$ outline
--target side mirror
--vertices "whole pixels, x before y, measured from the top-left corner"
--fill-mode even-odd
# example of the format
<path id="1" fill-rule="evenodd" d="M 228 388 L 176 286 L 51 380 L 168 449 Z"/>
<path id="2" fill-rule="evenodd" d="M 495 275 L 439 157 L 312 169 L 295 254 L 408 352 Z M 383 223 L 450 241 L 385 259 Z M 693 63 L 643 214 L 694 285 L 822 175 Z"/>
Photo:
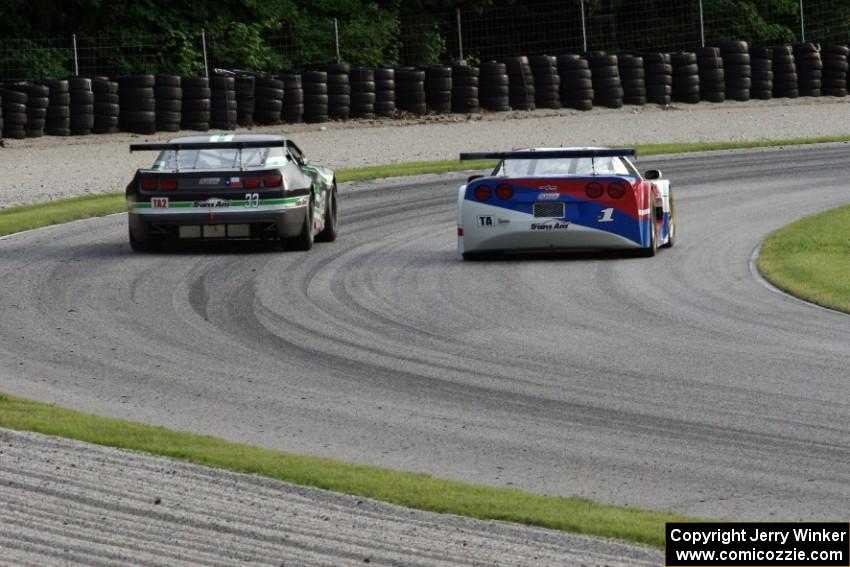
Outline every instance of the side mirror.
<path id="1" fill-rule="evenodd" d="M 479 175 L 470 175 L 467 179 L 467 181 L 468 183 L 480 178 L 482 178 L 485 176 L 483 175 L 477 174 Z"/>
<path id="2" fill-rule="evenodd" d="M 653 180 L 662 178 L 662 173 L 660 170 L 654 169 L 650 169 L 645 172 L 644 177 L 649 180 Z"/>

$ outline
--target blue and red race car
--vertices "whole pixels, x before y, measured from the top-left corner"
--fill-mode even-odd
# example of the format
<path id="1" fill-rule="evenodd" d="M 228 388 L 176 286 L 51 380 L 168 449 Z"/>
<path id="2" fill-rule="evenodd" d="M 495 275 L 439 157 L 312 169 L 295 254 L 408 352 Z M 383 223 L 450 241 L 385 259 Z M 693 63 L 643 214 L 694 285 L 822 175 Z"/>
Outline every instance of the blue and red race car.
<path id="1" fill-rule="evenodd" d="M 675 236 L 675 207 L 668 180 L 662 179 L 660 170 L 649 170 L 642 175 L 628 158 L 637 152 L 632 149 L 586 148 L 537 148 L 505 152 L 462 153 L 460 160 L 487 159 L 501 160 L 489 176 L 473 176 L 458 190 L 458 249 L 465 260 L 496 252 L 521 252 L 603 249 L 634 250 L 639 256 L 655 256 L 658 247 L 673 247 Z"/>

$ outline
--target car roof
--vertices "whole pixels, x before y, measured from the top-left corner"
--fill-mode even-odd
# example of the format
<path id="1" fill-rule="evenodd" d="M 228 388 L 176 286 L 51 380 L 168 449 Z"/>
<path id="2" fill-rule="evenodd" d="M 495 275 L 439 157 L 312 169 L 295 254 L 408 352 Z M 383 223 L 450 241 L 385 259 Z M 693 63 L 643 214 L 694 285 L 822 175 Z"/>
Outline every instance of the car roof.
<path id="1" fill-rule="evenodd" d="M 274 134 L 237 134 L 224 132 L 224 133 L 215 134 L 184 136 L 179 137 L 169 140 L 170 143 L 183 143 L 229 141 L 237 142 L 252 141 L 260 142 L 277 141 L 281 141 L 285 139 L 283 136 Z"/>

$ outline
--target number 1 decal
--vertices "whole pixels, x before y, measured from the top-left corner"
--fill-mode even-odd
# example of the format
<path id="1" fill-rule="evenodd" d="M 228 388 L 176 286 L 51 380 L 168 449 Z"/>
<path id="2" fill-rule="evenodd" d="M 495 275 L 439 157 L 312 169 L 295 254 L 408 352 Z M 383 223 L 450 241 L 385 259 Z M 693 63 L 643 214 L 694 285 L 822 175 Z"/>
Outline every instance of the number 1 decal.
<path id="1" fill-rule="evenodd" d="M 601 211 L 601 215 L 597 219 L 599 223 L 613 222 L 613 218 L 614 208 L 606 208 Z"/>

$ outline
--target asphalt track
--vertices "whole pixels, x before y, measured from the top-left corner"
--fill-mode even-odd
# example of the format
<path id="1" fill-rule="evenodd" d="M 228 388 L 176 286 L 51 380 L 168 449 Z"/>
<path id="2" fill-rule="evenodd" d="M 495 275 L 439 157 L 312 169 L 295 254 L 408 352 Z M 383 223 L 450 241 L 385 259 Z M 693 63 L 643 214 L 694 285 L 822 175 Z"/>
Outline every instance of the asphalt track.
<path id="1" fill-rule="evenodd" d="M 155 255 L 132 255 L 126 242 L 126 218 L 120 215 L 25 233 L 0 241 L 0 383 L 4 392 L 83 410 L 262 446 L 462 480 L 706 517 L 763 520 L 846 520 L 850 491 L 850 317 L 807 306 L 763 287 L 749 270 L 752 252 L 767 233 L 797 218 L 850 201 L 848 182 L 849 145 L 831 145 L 643 159 L 640 168 L 660 167 L 673 182 L 679 225 L 677 246 L 650 259 L 597 256 L 542 257 L 463 263 L 455 251 L 455 175 L 429 182 L 347 186 L 340 193 L 341 237 L 308 253 L 280 253 L 271 247 L 237 246 L 179 249 Z"/>

